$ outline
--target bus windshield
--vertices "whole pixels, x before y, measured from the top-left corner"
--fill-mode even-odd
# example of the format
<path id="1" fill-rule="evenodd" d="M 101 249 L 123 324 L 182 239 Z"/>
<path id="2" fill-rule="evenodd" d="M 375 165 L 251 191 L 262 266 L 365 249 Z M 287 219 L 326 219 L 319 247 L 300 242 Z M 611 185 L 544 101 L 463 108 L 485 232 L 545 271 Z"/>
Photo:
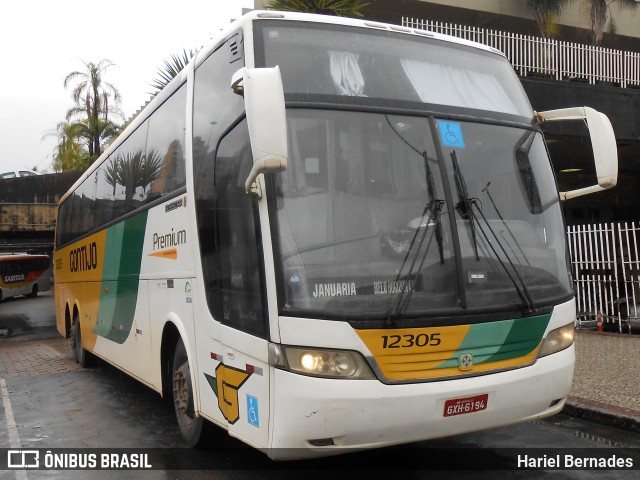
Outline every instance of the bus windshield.
<path id="1" fill-rule="evenodd" d="M 374 104 L 405 108 L 422 108 L 432 105 L 496 112 L 506 115 L 523 117 L 530 122 L 533 113 L 527 97 L 510 64 L 503 56 L 480 49 L 421 36 L 353 27 L 336 26 L 306 22 L 257 21 L 256 26 L 256 66 L 280 66 L 284 89 L 288 99 L 296 97 L 308 100 L 332 97 L 331 102 Z"/>
<path id="2" fill-rule="evenodd" d="M 288 109 L 289 141 L 289 168 L 275 177 L 275 241 L 281 270 L 281 309 L 286 313 L 324 318 L 347 318 L 351 312 L 365 319 L 510 310 L 530 311 L 570 297 L 572 291 L 568 274 L 560 204 L 542 135 L 530 128 L 375 113 L 299 109 Z"/>
<path id="3" fill-rule="evenodd" d="M 275 242 L 281 270 L 281 311 L 287 314 L 325 318 L 388 318 L 462 315 L 500 310 L 517 311 L 525 315 L 571 297 L 561 211 L 554 178 L 542 135 L 531 127 L 533 111 L 511 66 L 503 56 L 479 48 L 420 35 L 407 35 L 385 30 L 266 20 L 256 22 L 256 66 L 280 66 L 287 105 L 289 148 L 289 170 L 276 175 Z"/>

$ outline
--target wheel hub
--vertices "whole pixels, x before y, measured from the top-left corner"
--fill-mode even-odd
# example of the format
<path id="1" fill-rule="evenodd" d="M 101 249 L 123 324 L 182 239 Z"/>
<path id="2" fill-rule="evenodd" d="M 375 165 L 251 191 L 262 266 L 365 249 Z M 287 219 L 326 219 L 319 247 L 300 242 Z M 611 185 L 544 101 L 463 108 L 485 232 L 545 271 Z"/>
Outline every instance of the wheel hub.
<path id="1" fill-rule="evenodd" d="M 189 389 L 187 372 L 184 365 L 175 371 L 173 382 L 174 400 L 177 409 L 185 414 L 188 410 L 190 393 Z"/>

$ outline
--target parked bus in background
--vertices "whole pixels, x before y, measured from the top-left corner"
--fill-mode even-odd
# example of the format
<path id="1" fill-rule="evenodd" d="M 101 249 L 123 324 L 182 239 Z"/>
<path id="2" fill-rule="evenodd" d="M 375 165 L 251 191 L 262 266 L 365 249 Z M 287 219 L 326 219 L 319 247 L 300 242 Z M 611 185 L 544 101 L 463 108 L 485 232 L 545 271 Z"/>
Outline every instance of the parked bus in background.
<path id="1" fill-rule="evenodd" d="M 13 297 L 26 295 L 32 297 L 36 297 L 38 293 L 49 290 L 51 273 L 50 266 L 50 258 L 46 255 L 37 255 L 22 253 L 15 254 L 0 254 L 0 301 Z"/>
<path id="2" fill-rule="evenodd" d="M 214 424 L 274 459 L 314 457 L 447 436 L 550 416 L 563 409 L 573 379 L 575 302 L 569 272 L 561 200 L 615 186 L 618 158 L 611 124 L 605 116 L 587 107 L 534 113 L 509 60 L 492 48 L 439 34 L 359 20 L 305 14 L 255 11 L 234 23 L 199 53 L 145 108 L 61 200 L 56 232 L 55 281 L 57 328 L 64 337 L 72 337 L 76 358 L 84 366 L 99 356 L 173 401 L 180 431 L 189 445 L 199 445 L 204 429 Z M 559 194 L 540 124 L 558 119 L 587 123 L 594 150 L 597 185 Z"/>

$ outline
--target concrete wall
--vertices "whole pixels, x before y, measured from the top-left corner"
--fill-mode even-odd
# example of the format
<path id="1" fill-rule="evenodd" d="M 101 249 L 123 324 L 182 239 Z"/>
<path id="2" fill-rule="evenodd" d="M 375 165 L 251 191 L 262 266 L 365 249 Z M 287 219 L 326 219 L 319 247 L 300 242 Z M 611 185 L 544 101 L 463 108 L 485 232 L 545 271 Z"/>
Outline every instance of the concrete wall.
<path id="1" fill-rule="evenodd" d="M 47 252 L 52 250 L 58 201 L 80 176 L 82 172 L 67 172 L 58 174 L 49 174 L 0 180 L 0 251 L 28 250 L 33 251 Z"/>
<path id="2" fill-rule="evenodd" d="M 57 203 L 61 197 L 80 176 L 82 172 L 66 172 L 62 173 L 47 174 L 0 180 L 0 204 L 5 203 Z"/>

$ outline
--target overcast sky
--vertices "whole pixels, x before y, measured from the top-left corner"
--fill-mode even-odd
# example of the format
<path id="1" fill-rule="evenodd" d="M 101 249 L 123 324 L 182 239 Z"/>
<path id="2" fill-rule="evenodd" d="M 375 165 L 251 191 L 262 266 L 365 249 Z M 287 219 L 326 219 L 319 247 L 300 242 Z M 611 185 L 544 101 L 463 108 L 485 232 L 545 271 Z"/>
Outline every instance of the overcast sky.
<path id="1" fill-rule="evenodd" d="M 106 71 L 104 80 L 116 86 L 122 97 L 121 108 L 127 118 L 149 99 L 150 85 L 158 76 L 157 72 L 172 55 L 201 47 L 233 18 L 240 17 L 243 7 L 252 8 L 254 0 L 112 0 L 98 1 L 76 0 L 1 0 L 0 8 L 0 172 L 37 167 L 39 171 L 49 171 L 56 142 L 55 137 L 46 135 L 55 130 L 57 123 L 65 120 L 66 111 L 72 107 L 71 88 L 64 89 L 63 83 L 67 73 L 85 68 L 82 61 L 97 63 L 103 59 L 110 59 L 115 65 Z"/>

